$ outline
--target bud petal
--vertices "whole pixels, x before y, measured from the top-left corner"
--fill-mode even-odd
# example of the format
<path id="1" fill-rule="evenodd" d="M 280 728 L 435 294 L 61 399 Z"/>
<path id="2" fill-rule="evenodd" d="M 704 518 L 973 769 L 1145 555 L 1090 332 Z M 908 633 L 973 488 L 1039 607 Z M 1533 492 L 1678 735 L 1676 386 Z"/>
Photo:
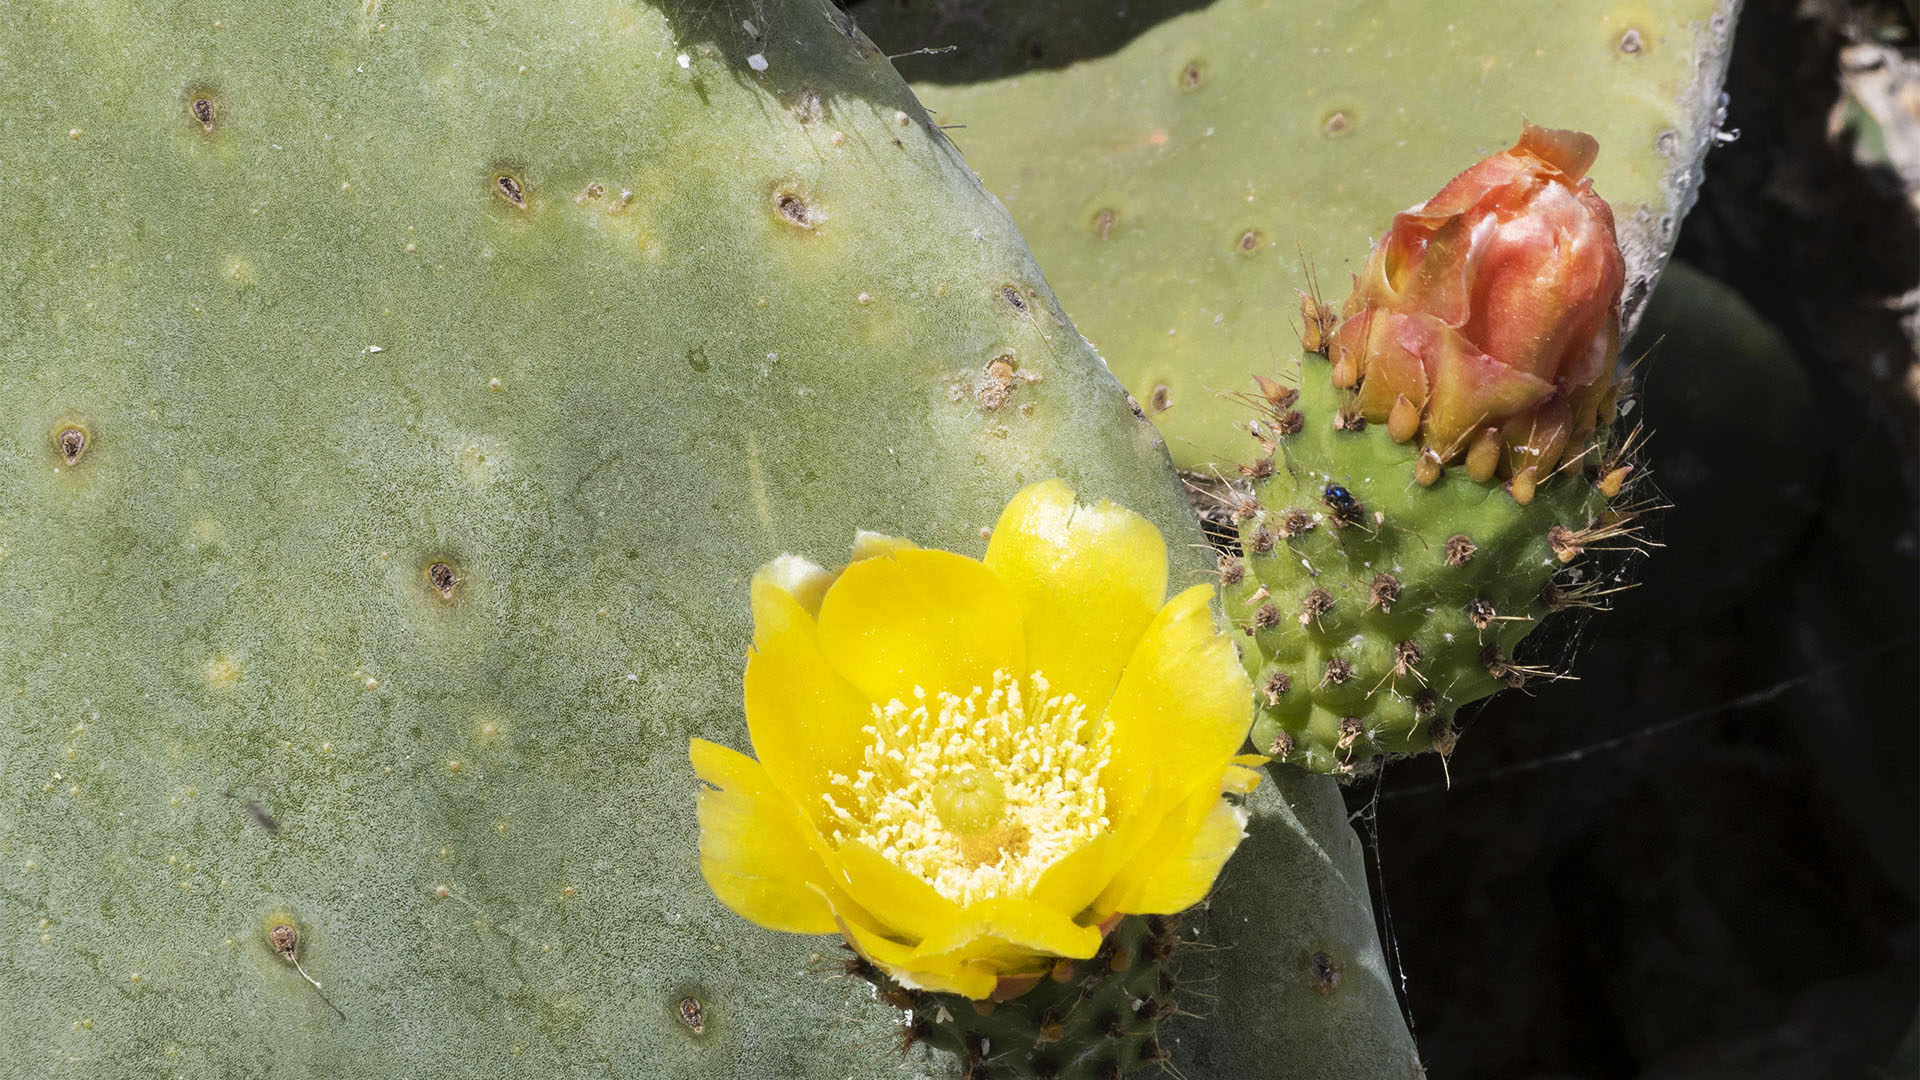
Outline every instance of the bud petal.
<path id="1" fill-rule="evenodd" d="M 1404 394 L 1397 397 L 1389 416 L 1388 429 L 1390 437 L 1396 442 L 1407 442 L 1418 432 L 1420 417 L 1420 409 Z"/>
<path id="2" fill-rule="evenodd" d="M 1476 483 L 1485 483 L 1493 477 L 1500 461 L 1500 449 L 1499 428 L 1484 428 L 1477 434 L 1468 450 L 1466 464 L 1469 477 Z"/>
<path id="3" fill-rule="evenodd" d="M 1347 298 L 1330 344 L 1335 386 L 1356 388 L 1356 408 L 1370 422 L 1387 422 L 1394 439 L 1411 439 L 1416 432 L 1442 466 L 1469 455 L 1469 474 L 1482 481 L 1532 468 L 1537 482 L 1553 474 L 1571 447 L 1584 447 L 1612 398 L 1607 392 L 1618 350 L 1620 297 L 1625 275 L 1611 211 L 1584 177 L 1599 151 L 1596 140 L 1582 133 L 1528 126 L 1514 146 L 1465 170 L 1423 204 L 1397 215 Z M 1491 443 L 1480 432 L 1495 429 Z"/>

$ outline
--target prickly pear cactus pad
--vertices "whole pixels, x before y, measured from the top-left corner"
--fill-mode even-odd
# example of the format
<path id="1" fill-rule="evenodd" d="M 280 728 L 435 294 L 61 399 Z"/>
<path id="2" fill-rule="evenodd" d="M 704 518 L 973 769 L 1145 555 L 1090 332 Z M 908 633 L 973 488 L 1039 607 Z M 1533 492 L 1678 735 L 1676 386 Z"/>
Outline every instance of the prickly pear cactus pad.
<path id="1" fill-rule="evenodd" d="M 1017 220 L 1065 305 L 1166 435 L 1176 465 L 1201 471 L 1238 462 L 1245 411 L 1227 397 L 1288 351 L 1297 293 L 1314 273 L 1337 296 L 1386 222 L 1469 162 L 1506 145 L 1523 120 L 1591 132 L 1607 150 L 1593 177 L 1616 207 L 1628 266 L 1627 325 L 1671 248 L 1712 142 L 1735 0 L 1586 1 L 1568 4 L 1347 0 L 1309 5 L 1223 0 L 1196 9 L 1184 0 L 1130 4 L 1122 22 L 1151 25 L 1113 53 L 1058 69 L 1036 67 L 1071 46 L 1067 28 L 1110 11 L 1112 3 L 1000 5 L 1005 18 L 966 21 L 939 4 L 856 6 L 863 25 L 890 52 L 954 45 L 967 60 L 950 74 L 944 53 L 902 60 L 920 93 Z"/>
<path id="2" fill-rule="evenodd" d="M 699 875 L 690 738 L 745 745 L 741 700 L 751 570 L 782 552 L 837 549 L 861 526 L 980 553 L 997 512 L 1023 483 L 1051 476 L 1137 509 L 1171 537 L 1176 582 L 1204 581 L 1188 553 L 1197 539 L 1159 445 L 1061 315 L 1018 237 L 873 47 L 826 4 L 438 3 L 144 5 L 90 2 L 0 6 L 0 149 L 9 189 L 0 232 L 0 1075 L 44 1077 L 886 1077 L 948 1074 L 951 1061 L 920 1049 L 900 1057 L 897 1013 L 810 939 L 762 933 L 713 900 Z M 1294 918 L 1370 969 L 1379 955 L 1336 791 L 1289 781 L 1287 812 L 1254 810 L 1272 840 L 1221 889 L 1296 897 Z M 1299 1032 L 1301 1073 L 1337 1076 L 1354 1029 L 1386 1060 L 1411 1061 L 1411 1042 L 1383 979 L 1352 979 L 1335 1028 Z M 1231 1027 L 1192 1026 L 1173 1049 L 1197 1060 L 1245 1061 Z M 1260 973 L 1272 1001 L 1309 1000 L 1305 968 Z"/>
<path id="3" fill-rule="evenodd" d="M 1516 658 L 1516 647 L 1547 615 L 1572 607 L 1597 607 L 1610 586 L 1574 559 L 1602 542 L 1607 497 L 1582 475 L 1554 477 L 1523 506 L 1496 480 L 1476 482 L 1461 467 L 1447 471 L 1429 487 L 1416 482 L 1408 449 L 1392 440 L 1383 424 L 1340 429 L 1333 422 L 1347 406 L 1324 359 L 1311 353 L 1289 368 L 1266 423 L 1278 445 L 1249 494 L 1236 508 L 1243 555 L 1221 557 L 1229 607 L 1251 644 L 1243 653 L 1256 689 L 1255 745 L 1272 756 L 1321 772 L 1355 776 L 1382 755 L 1452 749 L 1456 708 L 1502 689 L 1562 674 Z"/>

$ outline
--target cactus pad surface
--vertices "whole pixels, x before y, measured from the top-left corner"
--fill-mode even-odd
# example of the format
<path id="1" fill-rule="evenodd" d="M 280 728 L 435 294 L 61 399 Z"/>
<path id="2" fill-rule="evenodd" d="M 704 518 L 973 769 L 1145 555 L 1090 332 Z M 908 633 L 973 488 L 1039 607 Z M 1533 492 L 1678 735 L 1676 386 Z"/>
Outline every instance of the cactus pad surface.
<path id="1" fill-rule="evenodd" d="M 950 1072 L 938 1055 L 898 1056 L 893 1010 L 819 954 L 832 943 L 760 933 L 718 906 L 699 879 L 689 737 L 744 743 L 739 681 L 749 639 L 747 575 L 778 552 L 841 546 L 859 526 L 965 546 L 1023 482 L 1058 474 L 1089 497 L 1111 496 L 1198 541 L 1156 440 L 1062 317 L 1014 230 L 876 51 L 827 4 L 363 3 L 325 7 L 248 0 L 210 7 L 61 2 L 0 9 L 0 149 L 10 185 L 0 263 L 0 1048 L 0 1074 L 42 1077 L 886 1077 Z M 1304 849 L 1246 865 L 1270 887 L 1320 899 L 1305 920 L 1375 956 L 1368 908 L 1310 848 L 1354 846 L 1338 816 L 1276 820 Z M 1353 997 L 1379 1045 L 1412 1055 L 1384 982 Z M 1295 788 L 1302 806 L 1338 807 L 1326 783 Z"/>
<path id="2" fill-rule="evenodd" d="M 1229 397 L 1291 353 L 1297 291 L 1309 289 L 1312 274 L 1337 298 L 1392 215 L 1427 196 L 1464 165 L 1505 146 L 1524 121 L 1591 132 L 1603 147 L 1594 185 L 1614 206 L 1628 268 L 1628 324 L 1671 249 L 1713 137 L 1735 6 L 1730 0 L 1449 4 L 1348 0 L 1307 6 L 1228 0 L 1202 6 L 1167 0 L 1160 3 L 1030 5 L 990 22 L 939 16 L 948 6 L 872 4 L 857 8 L 868 31 L 891 52 L 955 44 L 963 61 L 936 54 L 905 60 L 916 87 L 1017 221 L 1069 311 L 1166 436 L 1176 465 L 1200 471 L 1239 463 L 1243 412 Z M 1041 66 L 1072 51 L 1079 23 L 1119 24 L 1138 35 L 1109 54 L 1059 68 Z"/>

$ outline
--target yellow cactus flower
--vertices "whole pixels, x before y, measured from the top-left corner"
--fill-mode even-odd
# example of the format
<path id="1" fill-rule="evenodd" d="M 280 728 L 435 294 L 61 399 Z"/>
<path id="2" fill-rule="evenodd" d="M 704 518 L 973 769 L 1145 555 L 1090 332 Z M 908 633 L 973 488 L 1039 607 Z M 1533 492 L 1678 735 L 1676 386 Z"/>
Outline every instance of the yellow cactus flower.
<path id="1" fill-rule="evenodd" d="M 905 986 L 981 998 L 1017 993 L 1060 958 L 1091 958 L 1119 915 L 1180 912 L 1201 899 L 1244 834 L 1244 811 L 1222 795 L 1250 791 L 1258 776 L 1237 757 L 1250 722 L 1250 686 L 1230 640 L 1216 631 L 1206 584 L 1167 597 L 1166 541 L 1151 522 L 1111 502 L 1080 506 L 1065 483 L 1054 479 L 1022 489 L 1003 512 L 982 560 L 866 532 L 857 537 L 851 564 L 836 574 L 790 554 L 764 566 L 750 583 L 755 637 L 744 680 L 748 730 L 759 759 L 695 738 L 690 754 L 699 779 L 702 871 L 717 897 L 748 920 L 772 930 L 843 935 L 853 948 Z"/>

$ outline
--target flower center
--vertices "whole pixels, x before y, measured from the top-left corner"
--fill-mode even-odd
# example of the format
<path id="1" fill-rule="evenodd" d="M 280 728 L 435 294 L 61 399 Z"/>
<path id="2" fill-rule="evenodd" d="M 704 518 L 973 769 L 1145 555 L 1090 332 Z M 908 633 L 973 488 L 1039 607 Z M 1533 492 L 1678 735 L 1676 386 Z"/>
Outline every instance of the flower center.
<path id="1" fill-rule="evenodd" d="M 836 822 L 834 843 L 856 838 L 959 904 L 1029 892 L 1049 866 L 1110 828 L 1101 774 L 1110 759 L 1111 722 L 1089 723 L 1084 704 L 1070 695 L 1051 696 L 1045 678 L 1036 671 L 1023 681 L 996 670 L 991 690 L 977 687 L 964 696 L 942 691 L 930 701 L 924 688 L 914 687 L 912 705 L 897 699 L 873 707 L 874 722 L 862 730 L 871 740 L 856 776 L 831 775 L 833 789 L 823 797 Z"/>

